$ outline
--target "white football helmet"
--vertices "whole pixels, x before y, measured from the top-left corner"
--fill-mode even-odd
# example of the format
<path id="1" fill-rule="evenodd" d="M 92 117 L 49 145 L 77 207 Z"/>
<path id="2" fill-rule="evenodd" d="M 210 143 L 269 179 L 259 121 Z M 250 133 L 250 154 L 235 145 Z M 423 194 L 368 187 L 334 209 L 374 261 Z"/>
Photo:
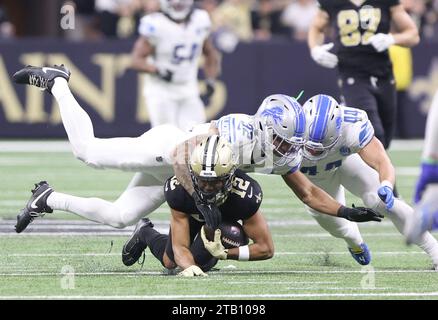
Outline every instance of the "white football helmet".
<path id="1" fill-rule="evenodd" d="M 306 142 L 303 149 L 303 154 L 306 159 L 313 161 L 317 161 L 327 156 L 329 151 L 335 146 L 341 136 L 342 114 L 342 107 L 333 97 L 326 95 L 320 94 L 312 97 L 305 102 L 303 107 L 306 117 L 306 131 L 305 138 Z"/>
<path id="2" fill-rule="evenodd" d="M 194 1 L 192 0 L 160 0 L 160 2 L 161 10 L 171 18 L 172 20 L 179 21 L 185 20 L 192 10 Z"/>
<path id="3" fill-rule="evenodd" d="M 192 180 L 195 190 L 202 201 L 208 204 L 220 205 L 225 202 L 232 187 L 232 179 L 237 166 L 233 151 L 227 140 L 217 135 L 213 135 L 206 138 L 196 146 L 191 155 L 189 163 L 189 168 Z"/>
<path id="4" fill-rule="evenodd" d="M 268 156 L 273 155 L 273 164 L 279 166 L 283 166 L 294 160 L 298 155 L 304 143 L 305 123 L 305 116 L 301 105 L 293 98 L 289 96 L 280 94 L 274 94 L 265 98 L 254 116 L 255 120 L 255 133 L 262 146 L 262 151 Z"/>

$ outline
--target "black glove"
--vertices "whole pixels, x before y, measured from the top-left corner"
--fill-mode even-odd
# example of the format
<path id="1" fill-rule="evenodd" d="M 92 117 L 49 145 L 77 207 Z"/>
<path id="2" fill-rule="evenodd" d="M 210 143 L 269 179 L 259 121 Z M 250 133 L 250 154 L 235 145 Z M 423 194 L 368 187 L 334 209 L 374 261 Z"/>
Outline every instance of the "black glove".
<path id="1" fill-rule="evenodd" d="M 159 78 L 167 82 L 171 82 L 172 80 L 173 74 L 174 73 L 169 70 L 166 69 L 162 70 L 157 70 L 157 73 L 156 73 Z"/>
<path id="2" fill-rule="evenodd" d="M 359 222 L 376 221 L 380 222 L 383 217 L 384 219 L 384 216 L 377 212 L 372 209 L 363 207 L 355 207 L 353 203 L 352 208 L 347 208 L 349 207 L 342 206 L 338 209 L 337 216 L 343 218 L 344 218 L 350 221 Z"/>
<path id="3" fill-rule="evenodd" d="M 206 105 L 209 105 L 210 103 L 211 98 L 213 95 L 215 91 L 215 85 L 214 80 L 210 79 L 207 79 L 206 82 L 206 91 L 204 95 L 202 97 Z"/>
<path id="4" fill-rule="evenodd" d="M 200 199 L 199 195 L 195 192 L 193 192 L 192 196 L 195 201 L 196 206 L 199 211 L 200 211 L 204 218 L 205 222 L 206 225 L 213 230 L 216 230 L 221 222 L 222 218 L 221 213 L 218 207 L 214 205 L 207 204 Z"/>

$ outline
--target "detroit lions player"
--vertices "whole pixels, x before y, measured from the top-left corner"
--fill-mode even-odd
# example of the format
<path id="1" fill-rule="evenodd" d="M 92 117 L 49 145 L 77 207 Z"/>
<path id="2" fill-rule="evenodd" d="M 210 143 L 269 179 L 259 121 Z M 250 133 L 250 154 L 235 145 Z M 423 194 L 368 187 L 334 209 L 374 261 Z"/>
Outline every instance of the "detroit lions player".
<path id="1" fill-rule="evenodd" d="M 192 196 L 194 191 L 190 175 L 188 173 L 188 182 L 179 178 L 187 168 L 188 152 L 208 135 L 217 134 L 234 139 L 231 143 L 243 147 L 235 153 L 241 155 L 239 162 L 239 166 L 245 166 L 246 172 L 262 165 L 265 172 L 282 174 L 289 185 L 301 200 L 318 211 L 356 221 L 380 220 L 380 215 L 366 208 L 346 208 L 311 183 L 299 172 L 296 158 L 301 156 L 300 149 L 303 142 L 305 120 L 300 104 L 292 98 L 281 95 L 271 96 L 264 100 L 255 116 L 231 115 L 210 124 L 197 126 L 194 131 L 188 134 L 172 125 L 164 125 L 155 127 L 136 138 L 121 138 L 101 139 L 95 137 L 91 120 L 75 99 L 68 86 L 70 72 L 64 67 L 37 67 L 27 66 L 13 75 L 14 81 L 18 83 L 32 85 L 42 88 L 53 94 L 59 106 L 62 120 L 75 156 L 88 165 L 97 168 L 112 168 L 137 172 L 127 188 L 114 203 L 97 198 L 82 198 L 56 192 L 45 182 L 39 183 L 32 192 L 31 198 L 17 219 L 16 232 L 22 232 L 33 219 L 55 209 L 71 212 L 93 221 L 99 222 L 119 228 L 134 224 L 160 206 L 164 201 L 163 184 L 175 172 L 179 181 Z"/>
<path id="2" fill-rule="evenodd" d="M 304 158 L 301 170 L 311 181 L 334 197 L 341 203 L 345 203 L 344 187 L 352 193 L 362 199 L 365 205 L 389 217 L 401 234 L 409 216 L 413 216 L 413 209 L 404 202 L 394 197 L 393 192 L 393 187 L 395 180 L 395 170 L 381 143 L 374 135 L 374 130 L 365 111 L 340 105 L 335 99 L 329 96 L 320 94 L 311 98 L 303 105 L 306 115 L 306 141 L 303 151 Z M 358 263 L 365 265 L 369 263 L 371 259 L 369 251 L 355 223 L 321 214 L 316 210 L 308 207 L 308 211 L 324 229 L 334 236 L 345 240 L 351 253 Z M 434 266 L 438 269 L 438 244 L 435 238 L 430 234 L 426 234 L 415 243 L 422 248 L 432 259 Z M 358 251 L 366 254 L 357 255 Z"/>
<path id="3" fill-rule="evenodd" d="M 429 112 L 426 126 L 425 139 L 425 144 L 422 156 L 421 172 L 416 185 L 414 198 L 416 214 L 406 226 L 407 243 L 414 243 L 425 231 L 438 229 L 438 125 L 438 91 L 433 100 L 431 108 Z"/>
<path id="4" fill-rule="evenodd" d="M 193 0 L 160 0 L 161 11 L 149 14 L 141 19 L 139 27 L 140 36 L 133 47 L 131 67 L 137 71 L 146 73 L 143 93 L 147 105 L 152 127 L 163 124 L 170 123 L 184 130 L 188 129 L 195 125 L 206 121 L 204 106 L 199 96 L 197 77 L 198 73 L 198 61 L 202 52 L 205 58 L 204 70 L 207 87 L 207 101 L 214 92 L 214 82 L 219 72 L 219 60 L 217 52 L 208 38 L 211 26 L 210 18 L 206 11 L 193 8 Z"/>

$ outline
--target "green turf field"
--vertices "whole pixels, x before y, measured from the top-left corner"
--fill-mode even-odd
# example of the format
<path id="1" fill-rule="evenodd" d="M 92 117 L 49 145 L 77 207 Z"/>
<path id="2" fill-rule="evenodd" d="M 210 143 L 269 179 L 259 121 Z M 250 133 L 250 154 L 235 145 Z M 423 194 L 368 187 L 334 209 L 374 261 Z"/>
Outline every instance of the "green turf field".
<path id="1" fill-rule="evenodd" d="M 163 275 L 161 266 L 148 251 L 143 267 L 137 265 L 127 268 L 121 262 L 120 251 L 131 230 L 117 232 L 68 214 L 57 212 L 37 220 L 22 235 L 12 233 L 15 216 L 28 199 L 33 183 L 43 180 L 49 181 L 55 190 L 81 196 L 95 196 L 114 200 L 131 179 L 131 174 L 109 170 L 97 170 L 87 167 L 67 152 L 5 152 L 0 150 L 0 174 L 3 186 L 0 193 L 0 299 L 17 298 L 60 298 L 197 299 L 352 299 L 438 299 L 438 273 L 431 271 L 430 259 L 418 248 L 405 246 L 402 238 L 390 222 L 360 224 L 361 231 L 372 252 L 373 258 L 372 267 L 362 268 L 350 256 L 343 241 L 330 236 L 307 215 L 299 201 L 290 192 L 279 177 L 255 175 L 264 190 L 263 211 L 270 225 L 275 244 L 276 254 L 272 260 L 256 262 L 221 261 L 218 265 L 219 270 L 211 272 L 209 277 L 188 279 Z M 410 202 L 420 156 L 420 150 L 409 151 L 395 150 L 390 153 L 398 171 L 398 186 L 402 196 Z M 168 219 L 168 210 L 163 206 L 149 217 L 165 231 Z M 349 195 L 348 204 L 361 202 Z"/>

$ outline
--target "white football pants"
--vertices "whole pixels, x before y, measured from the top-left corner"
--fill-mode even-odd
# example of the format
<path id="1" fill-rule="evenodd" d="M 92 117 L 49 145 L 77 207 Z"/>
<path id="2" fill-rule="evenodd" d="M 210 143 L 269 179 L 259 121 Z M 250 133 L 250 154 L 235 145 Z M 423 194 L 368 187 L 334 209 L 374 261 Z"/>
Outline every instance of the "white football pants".
<path id="1" fill-rule="evenodd" d="M 172 124 L 185 131 L 191 129 L 194 125 L 206 122 L 206 116 L 203 102 L 200 98 L 197 88 L 194 91 L 193 86 L 178 86 L 170 84 L 165 84 L 159 85 L 152 83 L 146 83 L 146 85 L 150 84 L 151 88 L 145 88 L 144 92 L 143 92 L 149 114 L 151 126 L 153 127 L 165 124 Z"/>
<path id="2" fill-rule="evenodd" d="M 62 210 L 74 213 L 87 219 L 119 228 L 134 224 L 141 218 L 158 208 L 164 201 L 163 185 L 166 179 L 173 175 L 173 170 L 170 155 L 177 143 L 185 139 L 187 134 L 172 125 L 164 125 L 153 128 L 137 138 L 120 138 L 100 139 L 95 137 L 91 120 L 88 115 L 75 100 L 65 80 L 61 78 L 56 78 L 52 93 L 57 101 L 60 109 L 61 117 L 75 156 L 90 166 L 97 168 L 111 168 L 137 172 L 126 189 L 114 203 L 98 198 L 83 198 L 55 192 L 48 197 L 47 203 L 53 210 Z"/>

